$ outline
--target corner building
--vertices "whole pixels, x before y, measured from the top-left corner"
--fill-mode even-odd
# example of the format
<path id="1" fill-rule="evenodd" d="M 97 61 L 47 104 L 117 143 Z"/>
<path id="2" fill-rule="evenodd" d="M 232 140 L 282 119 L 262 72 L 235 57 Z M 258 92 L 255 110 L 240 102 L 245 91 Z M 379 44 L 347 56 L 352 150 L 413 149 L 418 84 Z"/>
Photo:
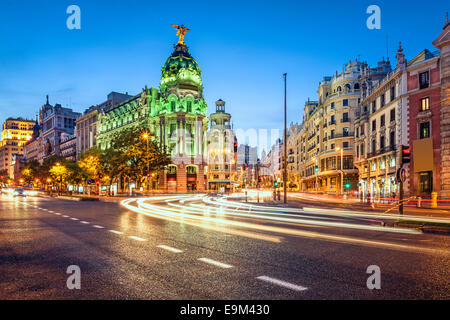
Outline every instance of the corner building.
<path id="1" fill-rule="evenodd" d="M 102 149 L 110 146 L 111 139 L 115 133 L 129 127 L 136 126 L 146 128 L 153 138 L 158 140 L 161 146 L 167 146 L 171 152 L 172 162 L 159 177 L 159 189 L 170 192 L 204 191 L 206 182 L 205 173 L 206 163 L 205 159 L 206 133 L 208 126 L 208 119 L 206 115 L 207 107 L 203 97 L 203 87 L 200 67 L 191 55 L 186 45 L 178 43 L 162 68 L 162 74 L 160 82 L 160 89 L 145 87 L 141 93 L 127 100 L 112 107 L 104 109 L 99 115 L 99 130 L 97 142 Z"/>

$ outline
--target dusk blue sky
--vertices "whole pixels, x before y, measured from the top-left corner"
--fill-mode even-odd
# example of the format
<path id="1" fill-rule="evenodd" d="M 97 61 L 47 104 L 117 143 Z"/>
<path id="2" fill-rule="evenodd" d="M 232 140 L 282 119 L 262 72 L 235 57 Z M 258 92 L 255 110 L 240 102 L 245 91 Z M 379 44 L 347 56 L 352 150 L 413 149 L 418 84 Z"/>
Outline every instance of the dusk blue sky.
<path id="1" fill-rule="evenodd" d="M 92 105 L 102 103 L 109 92 L 114 91 L 136 94 L 145 86 L 158 87 L 162 65 L 171 53 L 177 38 L 171 24 L 184 24 L 192 30 L 186 37 L 185 41 L 201 68 L 209 114 L 215 107 L 214 103 L 219 97 L 227 102 L 227 111 L 231 113 L 235 128 L 283 128 L 283 73 L 288 72 L 288 121 L 301 121 L 305 99 L 317 99 L 317 85 L 324 75 L 332 75 L 351 59 L 365 59 L 372 66 L 386 54 L 386 36 L 388 36 L 388 53 L 394 66 L 398 41 L 402 41 L 408 60 L 425 48 L 434 49 L 431 43 L 441 32 L 448 6 L 448 1 L 246 1 L 151 1 L 113 1 L 50 0 L 42 1 L 1 0 L 0 8 L 0 120 L 21 116 L 33 119 L 49 93 L 51 104 L 58 103 L 82 111 Z M 66 25 L 66 9 L 71 3 L 81 7 L 81 30 L 67 30 Z M 381 7 L 381 30 L 368 30 L 366 9 L 371 3 Z"/>

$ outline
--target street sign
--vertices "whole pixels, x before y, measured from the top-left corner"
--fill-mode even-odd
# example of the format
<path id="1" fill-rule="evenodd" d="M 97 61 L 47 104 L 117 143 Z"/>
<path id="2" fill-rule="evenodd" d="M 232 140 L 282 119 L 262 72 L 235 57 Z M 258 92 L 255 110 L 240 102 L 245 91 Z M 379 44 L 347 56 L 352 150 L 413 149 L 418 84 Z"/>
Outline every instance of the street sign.
<path id="1" fill-rule="evenodd" d="M 397 181 L 405 182 L 406 180 L 406 169 L 402 168 L 399 168 L 397 171 Z"/>

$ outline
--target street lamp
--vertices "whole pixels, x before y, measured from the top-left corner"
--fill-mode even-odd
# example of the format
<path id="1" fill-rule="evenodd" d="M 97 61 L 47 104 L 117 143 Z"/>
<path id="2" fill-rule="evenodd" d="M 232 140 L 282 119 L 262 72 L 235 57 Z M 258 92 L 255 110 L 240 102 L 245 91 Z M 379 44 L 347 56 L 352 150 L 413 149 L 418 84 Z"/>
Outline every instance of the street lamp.
<path id="1" fill-rule="evenodd" d="M 149 147 L 149 134 L 146 132 L 145 131 L 142 135 L 142 139 L 145 140 L 146 140 L 147 146 L 146 150 L 147 162 L 147 193 L 149 190 L 150 175 L 149 171 L 150 167 L 150 162 L 148 157 Z"/>
<path id="2" fill-rule="evenodd" d="M 341 151 L 341 155 L 340 160 L 341 163 L 340 168 L 341 181 L 340 186 L 340 193 L 342 196 L 343 192 L 343 186 L 344 188 L 343 181 L 344 176 L 343 173 L 343 148 L 337 146 L 336 151 Z M 336 168 L 337 166 L 337 154 L 336 156 Z"/>

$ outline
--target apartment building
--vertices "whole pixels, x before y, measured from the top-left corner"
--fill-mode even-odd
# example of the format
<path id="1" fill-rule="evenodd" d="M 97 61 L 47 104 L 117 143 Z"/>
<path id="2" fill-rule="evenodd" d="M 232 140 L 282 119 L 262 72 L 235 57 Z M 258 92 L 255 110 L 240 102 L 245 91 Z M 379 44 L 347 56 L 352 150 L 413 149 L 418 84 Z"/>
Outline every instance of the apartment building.
<path id="1" fill-rule="evenodd" d="M 207 152 L 208 156 L 207 160 L 208 164 L 208 189 L 214 191 L 223 191 L 227 192 L 233 190 L 235 182 L 237 179 L 237 141 L 231 126 L 231 114 L 225 112 L 225 101 L 219 99 L 216 103 L 216 112 L 210 115 L 210 128 L 208 132 L 208 150 Z"/>
<path id="2" fill-rule="evenodd" d="M 28 120 L 18 117 L 20 118 L 8 118 L 3 124 L 0 142 L 0 171 L 7 170 L 9 177 L 14 178 L 14 168 L 15 160 L 23 155 L 23 150 L 25 143 L 31 139 L 33 134 L 33 130 L 35 123 L 33 120 Z"/>
<path id="3" fill-rule="evenodd" d="M 127 100 L 132 98 L 134 96 L 128 95 L 128 92 L 124 94 L 113 91 L 107 95 L 107 100 L 99 105 L 92 106 L 85 111 L 80 117 L 76 119 L 76 125 L 75 129 L 77 158 L 91 148 L 97 146 L 98 119 L 99 112 L 105 109 L 111 108 L 116 105 Z"/>
<path id="4" fill-rule="evenodd" d="M 336 72 L 333 77 L 324 77 L 319 86 L 318 93 L 319 101 L 306 101 L 301 133 L 299 138 L 300 148 L 300 158 L 299 165 L 301 176 L 301 190 L 329 193 L 339 193 L 357 190 L 359 180 L 358 171 L 354 164 L 354 154 L 355 120 L 359 112 L 362 78 L 370 73 L 377 74 L 390 70 L 390 62 L 384 60 L 378 63 L 377 68 L 370 69 L 366 62 L 361 62 L 356 60 L 345 65 L 340 73 Z"/>
<path id="5" fill-rule="evenodd" d="M 379 197 L 394 197 L 399 194 L 399 184 L 396 178 L 396 173 L 400 165 L 400 146 L 407 143 L 407 126 L 403 124 L 407 123 L 407 101 L 405 95 L 406 83 L 406 60 L 400 43 L 397 55 L 397 67 L 392 71 L 388 68 L 376 70 L 367 70 L 362 78 L 362 87 L 360 107 L 355 120 L 355 165 L 359 171 L 359 177 L 358 190 L 360 195 Z"/>

